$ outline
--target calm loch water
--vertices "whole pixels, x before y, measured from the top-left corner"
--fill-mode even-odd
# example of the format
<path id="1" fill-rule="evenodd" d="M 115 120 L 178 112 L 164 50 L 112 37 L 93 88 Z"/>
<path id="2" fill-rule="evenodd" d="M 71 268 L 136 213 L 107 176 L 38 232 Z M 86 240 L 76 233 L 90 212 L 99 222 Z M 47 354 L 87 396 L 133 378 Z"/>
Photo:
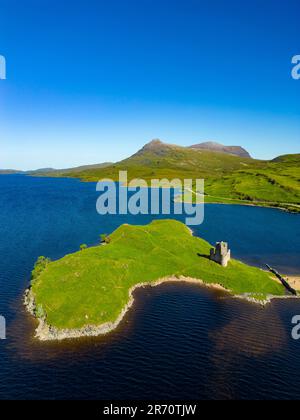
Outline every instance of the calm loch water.
<path id="1" fill-rule="evenodd" d="M 76 180 L 33 178 L 13 175 L 0 177 L 0 314 L 6 317 L 8 325 L 7 341 L 0 341 L 0 399 L 215 399 L 300 398 L 300 342 L 291 340 L 291 318 L 300 312 L 300 300 L 276 300 L 265 309 L 229 297 L 222 293 L 191 285 L 166 284 L 154 289 L 146 288 L 136 292 L 135 306 L 118 329 L 109 336 L 61 343 L 42 344 L 33 340 L 34 322 L 22 309 L 22 295 L 29 282 L 32 267 L 38 256 L 45 255 L 55 259 L 77 250 L 82 243 L 96 244 L 100 233 L 109 233 L 123 223 L 141 224 L 150 222 L 152 217 L 118 217 L 97 215 L 95 208 L 97 195 L 94 184 L 82 183 Z M 229 240 L 235 257 L 258 266 L 268 263 L 289 274 L 300 273 L 300 216 L 269 209 L 234 206 L 207 205 L 205 223 L 193 231 L 213 243 L 219 240 Z"/>

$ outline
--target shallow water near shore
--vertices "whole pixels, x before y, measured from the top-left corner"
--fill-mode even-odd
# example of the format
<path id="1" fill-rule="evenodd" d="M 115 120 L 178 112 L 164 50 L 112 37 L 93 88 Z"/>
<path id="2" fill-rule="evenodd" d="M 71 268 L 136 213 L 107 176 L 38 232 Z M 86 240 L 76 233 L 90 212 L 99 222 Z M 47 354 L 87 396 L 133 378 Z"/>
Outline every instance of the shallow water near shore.
<path id="1" fill-rule="evenodd" d="M 300 343 L 291 339 L 291 318 L 300 312 L 300 300 L 275 300 L 266 308 L 229 298 L 224 293 L 189 284 L 165 284 L 155 288 L 140 289 L 135 292 L 135 304 L 117 330 L 106 337 L 75 340 L 62 343 L 40 343 L 33 339 L 35 321 L 23 310 L 22 295 L 29 282 L 31 269 L 37 257 L 43 255 L 56 259 L 77 250 L 82 243 L 97 244 L 100 233 L 110 233 L 123 223 L 146 224 L 153 219 L 149 216 L 98 216 L 95 209 L 97 195 L 94 184 L 81 183 L 77 180 L 37 178 L 11 175 L 0 177 L 0 288 L 0 314 L 6 317 L 8 325 L 6 341 L 0 341 L 0 398 L 70 399 L 169 398 L 229 399 L 234 398 L 300 398 Z M 236 258 L 261 267 L 267 262 L 283 273 L 300 274 L 300 216 L 271 209 L 238 206 L 206 205 L 205 224 L 193 229 L 194 233 L 213 243 L 219 240 L 228 240 Z"/>

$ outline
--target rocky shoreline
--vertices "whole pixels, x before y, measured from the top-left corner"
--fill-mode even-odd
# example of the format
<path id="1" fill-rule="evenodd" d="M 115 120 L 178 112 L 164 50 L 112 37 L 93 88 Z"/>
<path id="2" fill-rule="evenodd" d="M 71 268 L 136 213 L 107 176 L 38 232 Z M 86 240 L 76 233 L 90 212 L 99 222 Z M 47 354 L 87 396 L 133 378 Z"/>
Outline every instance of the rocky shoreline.
<path id="1" fill-rule="evenodd" d="M 60 341 L 70 339 L 75 339 L 83 337 L 94 337 L 108 334 L 117 328 L 124 318 L 126 314 L 134 304 L 134 293 L 136 289 L 147 287 L 155 287 L 165 283 L 190 283 L 199 285 L 225 292 L 229 294 L 231 293 L 222 286 L 217 284 L 209 284 L 198 279 L 187 277 L 176 277 L 173 276 L 164 278 L 152 283 L 141 283 L 137 284 L 129 290 L 129 300 L 127 304 L 123 309 L 118 317 L 115 321 L 105 323 L 99 326 L 88 325 L 77 329 L 58 329 L 47 324 L 46 319 L 37 318 L 36 315 L 36 308 L 35 299 L 31 289 L 26 290 L 24 298 L 24 304 L 28 312 L 36 318 L 38 319 L 39 324 L 35 332 L 35 337 L 41 341 Z M 242 295 L 240 296 L 231 296 L 233 297 L 245 300 L 249 302 L 265 306 L 271 302 L 275 297 L 271 296 L 264 300 L 259 300 L 254 298 L 250 295 Z"/>

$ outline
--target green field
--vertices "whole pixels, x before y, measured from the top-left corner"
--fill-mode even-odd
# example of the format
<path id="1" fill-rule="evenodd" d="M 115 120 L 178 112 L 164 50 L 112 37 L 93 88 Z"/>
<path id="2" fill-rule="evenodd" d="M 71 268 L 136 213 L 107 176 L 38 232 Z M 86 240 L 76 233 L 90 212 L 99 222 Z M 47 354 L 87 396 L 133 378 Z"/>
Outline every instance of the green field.
<path id="1" fill-rule="evenodd" d="M 222 200 L 231 199 L 242 201 L 254 204 L 276 206 L 292 211 L 300 212 L 300 155 L 293 155 L 280 158 L 271 162 L 265 162 L 263 168 L 260 163 L 259 168 L 254 161 L 250 168 L 237 171 L 229 175 L 225 175 L 221 178 L 209 178 L 206 182 L 206 192 L 209 201 L 214 201 L 214 197 L 218 201 L 222 202 Z"/>
<path id="2" fill-rule="evenodd" d="M 280 296 L 284 294 L 284 288 L 272 279 L 269 274 L 257 268 L 248 266 L 238 261 L 232 260 L 226 269 L 207 259 L 211 246 L 206 241 L 192 236 L 188 228 L 177 221 L 161 220 L 146 226 L 135 226 L 123 225 L 110 236 L 110 242 L 106 245 L 85 249 L 55 262 L 44 261 L 33 270 L 32 291 L 37 307 L 37 317 L 45 316 L 48 325 L 61 329 L 76 329 L 89 325 L 99 326 L 109 321 L 115 321 L 129 300 L 129 289 L 140 283 L 153 283 L 159 279 L 171 276 L 184 276 L 202 280 L 206 283 L 219 284 L 236 295 L 249 294 L 258 299 L 264 299 L 269 295 Z"/>
<path id="3" fill-rule="evenodd" d="M 166 178 L 170 180 L 177 178 L 182 179 L 205 179 L 206 202 L 215 203 L 240 204 L 248 204 L 282 208 L 294 212 L 300 212 L 300 155 L 289 155 L 280 157 L 272 161 L 263 161 L 235 156 L 223 153 L 199 150 L 165 144 L 158 141 L 154 141 L 147 145 L 137 153 L 124 161 L 102 168 L 93 167 L 83 170 L 75 170 L 71 172 L 59 172 L 52 176 L 76 177 L 86 181 L 98 181 L 104 178 L 118 180 L 119 171 L 128 170 L 128 179 L 142 178 L 148 181 L 154 178 L 161 179 Z"/>

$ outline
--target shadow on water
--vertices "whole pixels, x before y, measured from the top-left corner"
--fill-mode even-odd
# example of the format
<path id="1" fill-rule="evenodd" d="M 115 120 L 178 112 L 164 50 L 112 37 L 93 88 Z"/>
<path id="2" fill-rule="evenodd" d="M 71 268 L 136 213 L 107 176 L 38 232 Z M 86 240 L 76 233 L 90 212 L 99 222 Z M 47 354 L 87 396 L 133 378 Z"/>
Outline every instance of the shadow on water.
<path id="1" fill-rule="evenodd" d="M 23 309 L 19 308 L 17 317 L 11 328 L 12 339 L 8 341 L 8 349 L 12 355 L 11 362 L 22 366 L 20 370 L 30 371 L 31 383 L 27 392 L 31 395 L 30 386 L 49 386 L 49 375 L 56 375 L 51 381 L 54 398 L 85 398 L 182 398 L 217 399 L 270 397 L 270 395 L 282 395 L 281 385 L 292 380 L 300 385 L 300 369 L 295 371 L 295 365 L 291 366 L 290 348 L 291 342 L 289 325 L 282 311 L 285 307 L 300 312 L 300 303 L 295 300 L 289 302 L 281 300 L 275 301 L 265 308 L 230 297 L 224 292 L 190 284 L 170 283 L 153 288 L 149 287 L 137 290 L 135 294 L 135 303 L 117 330 L 106 336 L 43 344 L 32 337 L 36 323 Z M 95 386 L 87 386 L 86 395 L 78 383 L 86 378 Z M 48 394 L 41 390 L 36 393 L 41 398 L 48 398 Z M 121 384 L 126 384 L 127 392 L 121 391 Z M 268 392 L 271 380 L 273 393 Z M 79 381 L 73 382 L 75 374 Z"/>
<path id="2" fill-rule="evenodd" d="M 119 343 L 125 339 L 129 339 L 138 321 L 142 315 L 148 311 L 145 305 L 145 295 L 150 296 L 154 288 L 150 286 L 140 288 L 134 292 L 134 306 L 129 310 L 120 324 L 115 330 L 106 335 L 95 337 L 83 337 L 76 339 L 48 342 L 42 342 L 34 337 L 35 330 L 39 324 L 32 315 L 28 313 L 22 303 L 23 299 L 23 294 L 12 307 L 16 314 L 16 318 L 10 326 L 10 332 L 11 340 L 9 340 L 8 346 L 13 352 L 16 358 L 21 358 L 33 361 L 42 361 L 58 359 L 67 355 L 76 354 L 76 357 L 90 351 L 92 347 L 102 348 L 104 350 L 109 349 L 110 345 Z M 214 300 L 229 299 L 229 294 L 221 290 L 209 289 L 202 285 L 193 286 L 201 291 L 209 294 Z M 175 290 L 178 285 L 182 289 L 190 287 L 188 283 L 182 282 L 169 282 L 167 286 L 165 283 L 155 287 L 158 294 L 164 293 L 168 291 L 168 287 Z"/>

